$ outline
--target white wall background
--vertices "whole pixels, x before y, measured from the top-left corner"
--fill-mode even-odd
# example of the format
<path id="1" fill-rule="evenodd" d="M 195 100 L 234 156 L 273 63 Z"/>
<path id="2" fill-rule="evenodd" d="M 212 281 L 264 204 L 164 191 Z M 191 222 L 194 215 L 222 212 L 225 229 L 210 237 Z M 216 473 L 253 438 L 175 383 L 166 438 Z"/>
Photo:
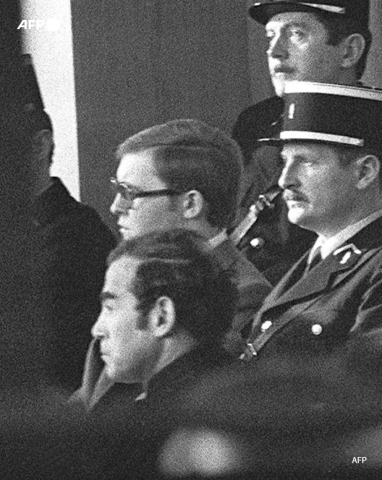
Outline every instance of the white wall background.
<path id="1" fill-rule="evenodd" d="M 371 0 L 370 27 L 373 37 L 373 43 L 369 54 L 367 68 L 363 77 L 363 80 L 366 85 L 382 88 L 382 0 Z"/>
<path id="2" fill-rule="evenodd" d="M 80 193 L 78 158 L 73 59 L 70 0 L 22 0 L 21 5 L 22 20 L 37 20 L 45 24 L 38 27 L 34 25 L 27 29 L 20 29 L 22 33 L 23 53 L 31 53 L 45 107 L 53 121 L 55 144 L 56 145 L 53 165 L 51 173 L 61 178 L 74 197 L 79 199 Z"/>

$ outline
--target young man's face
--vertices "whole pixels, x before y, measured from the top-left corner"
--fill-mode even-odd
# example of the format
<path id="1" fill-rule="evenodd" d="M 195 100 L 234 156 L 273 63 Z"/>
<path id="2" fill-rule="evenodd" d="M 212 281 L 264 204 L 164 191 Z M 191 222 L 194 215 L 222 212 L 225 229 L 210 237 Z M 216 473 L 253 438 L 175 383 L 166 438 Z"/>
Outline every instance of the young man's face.
<path id="1" fill-rule="evenodd" d="M 347 167 L 341 165 L 335 148 L 323 144 L 307 143 L 291 143 L 284 146 L 281 155 L 284 161 L 284 167 L 279 182 L 280 187 L 284 189 L 283 195 L 288 207 L 288 217 L 290 222 L 327 237 L 334 235 L 354 222 L 354 217 L 359 209 L 359 198 L 357 186 L 358 179 L 356 162 L 352 161 Z"/>
<path id="2" fill-rule="evenodd" d="M 138 301 L 131 290 L 132 284 L 138 264 L 138 260 L 125 257 L 117 260 L 111 264 L 106 273 L 104 286 L 101 295 L 102 309 L 98 319 L 92 329 L 93 336 L 100 338 L 100 350 L 108 377 L 115 382 L 134 383 L 140 383 L 145 380 L 150 373 L 152 366 L 155 362 L 158 345 L 148 325 L 139 325 L 143 315 L 137 310 Z"/>
<path id="3" fill-rule="evenodd" d="M 115 198 L 110 208 L 111 212 L 118 217 L 118 224 L 121 234 L 124 239 L 130 239 L 155 230 L 183 227 L 183 219 L 179 202 L 179 196 L 159 195 L 150 197 L 136 198 L 133 203 L 126 201 L 120 193 L 117 193 Z M 167 189 L 167 186 L 158 176 L 155 165 L 155 154 L 152 148 L 144 151 L 127 154 L 122 158 L 116 174 L 117 181 L 135 189 L 142 191 L 149 191 Z"/>
<path id="4" fill-rule="evenodd" d="M 342 58 L 342 41 L 337 46 L 327 45 L 328 35 L 326 29 L 313 14 L 301 12 L 288 12 L 276 15 L 270 19 L 266 26 L 266 34 L 269 40 L 269 47 L 267 52 L 269 69 L 273 85 L 278 96 L 283 96 L 286 83 L 292 81 L 307 81 L 323 83 L 341 83 L 340 78 L 342 70 L 341 64 Z"/>

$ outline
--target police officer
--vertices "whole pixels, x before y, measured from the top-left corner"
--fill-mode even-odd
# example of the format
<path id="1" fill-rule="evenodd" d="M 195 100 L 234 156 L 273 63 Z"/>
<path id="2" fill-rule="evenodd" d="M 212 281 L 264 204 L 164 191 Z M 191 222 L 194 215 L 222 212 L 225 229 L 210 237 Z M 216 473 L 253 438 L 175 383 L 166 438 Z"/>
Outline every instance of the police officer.
<path id="1" fill-rule="evenodd" d="M 382 92 L 371 89 L 305 82 L 296 82 L 286 85 L 284 123 L 277 141 L 283 144 L 281 154 L 284 165 L 279 181 L 288 210 L 288 218 L 291 223 L 316 233 L 318 237 L 313 247 L 287 273 L 267 298 L 254 320 L 246 354 L 248 358 L 274 358 L 282 354 L 291 354 L 324 357 L 361 342 L 364 346 L 370 338 L 374 351 L 381 344 L 382 320 L 382 239 L 380 234 L 382 226 L 382 143 L 380 132 L 382 121 Z"/>

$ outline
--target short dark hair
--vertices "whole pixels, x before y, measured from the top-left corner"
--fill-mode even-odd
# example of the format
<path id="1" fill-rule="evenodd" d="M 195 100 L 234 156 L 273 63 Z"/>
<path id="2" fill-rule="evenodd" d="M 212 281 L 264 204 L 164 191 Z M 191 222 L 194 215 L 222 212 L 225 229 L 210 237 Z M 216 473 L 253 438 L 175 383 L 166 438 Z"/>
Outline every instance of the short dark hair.
<path id="1" fill-rule="evenodd" d="M 121 242 L 108 258 L 108 265 L 123 257 L 134 258 L 140 261 L 138 265 L 132 288 L 132 292 L 140 302 L 138 308 L 145 318 L 154 305 L 156 300 L 162 296 L 167 296 L 174 302 L 176 314 L 176 325 L 183 327 L 198 342 L 211 345 L 220 343 L 224 335 L 231 326 L 235 312 L 238 294 L 236 286 L 230 274 L 222 270 L 215 255 L 203 238 L 195 232 L 182 229 L 175 229 L 149 233 L 137 238 Z"/>
<path id="2" fill-rule="evenodd" d="M 243 158 L 239 147 L 234 140 L 217 128 L 212 127 L 201 121 L 190 119 L 168 121 L 164 124 L 154 126 L 138 133 L 129 138 L 117 148 L 117 157 L 120 161 L 125 154 L 151 149 L 155 149 L 155 156 L 156 166 L 159 178 L 166 183 L 167 187 L 176 191 L 185 192 L 194 189 L 198 191 L 203 195 L 208 207 L 207 219 L 211 225 L 221 228 L 229 228 L 235 222 L 239 201 L 243 171 Z"/>
<path id="3" fill-rule="evenodd" d="M 359 61 L 356 66 L 356 75 L 358 80 L 361 78 L 365 70 L 368 56 L 372 41 L 372 35 L 369 29 L 365 28 L 365 26 L 352 19 L 344 18 L 340 15 L 336 15 L 324 11 L 320 12 L 314 12 L 313 14 L 316 18 L 325 28 L 328 34 L 328 45 L 338 45 L 343 40 L 352 34 L 357 33 L 363 36 L 366 43 L 364 51 Z"/>

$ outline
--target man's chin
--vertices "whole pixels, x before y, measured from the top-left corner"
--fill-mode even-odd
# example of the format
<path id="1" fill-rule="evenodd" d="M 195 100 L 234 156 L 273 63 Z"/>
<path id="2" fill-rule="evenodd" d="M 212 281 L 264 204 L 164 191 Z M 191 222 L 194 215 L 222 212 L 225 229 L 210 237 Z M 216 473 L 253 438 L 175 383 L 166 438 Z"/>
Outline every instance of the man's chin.
<path id="1" fill-rule="evenodd" d="M 285 87 L 285 82 L 275 81 L 274 80 L 273 85 L 276 96 L 281 97 L 285 96 L 284 95 Z"/>
<path id="2" fill-rule="evenodd" d="M 134 238 L 134 235 L 133 235 L 131 230 L 121 227 L 119 230 L 122 240 L 130 240 Z"/>
<path id="3" fill-rule="evenodd" d="M 296 203 L 292 205 L 293 206 L 288 205 L 288 218 L 289 222 L 295 224 L 299 226 L 301 226 L 305 223 L 306 217 L 306 213 L 304 208 L 302 207 L 297 203 Z"/>

